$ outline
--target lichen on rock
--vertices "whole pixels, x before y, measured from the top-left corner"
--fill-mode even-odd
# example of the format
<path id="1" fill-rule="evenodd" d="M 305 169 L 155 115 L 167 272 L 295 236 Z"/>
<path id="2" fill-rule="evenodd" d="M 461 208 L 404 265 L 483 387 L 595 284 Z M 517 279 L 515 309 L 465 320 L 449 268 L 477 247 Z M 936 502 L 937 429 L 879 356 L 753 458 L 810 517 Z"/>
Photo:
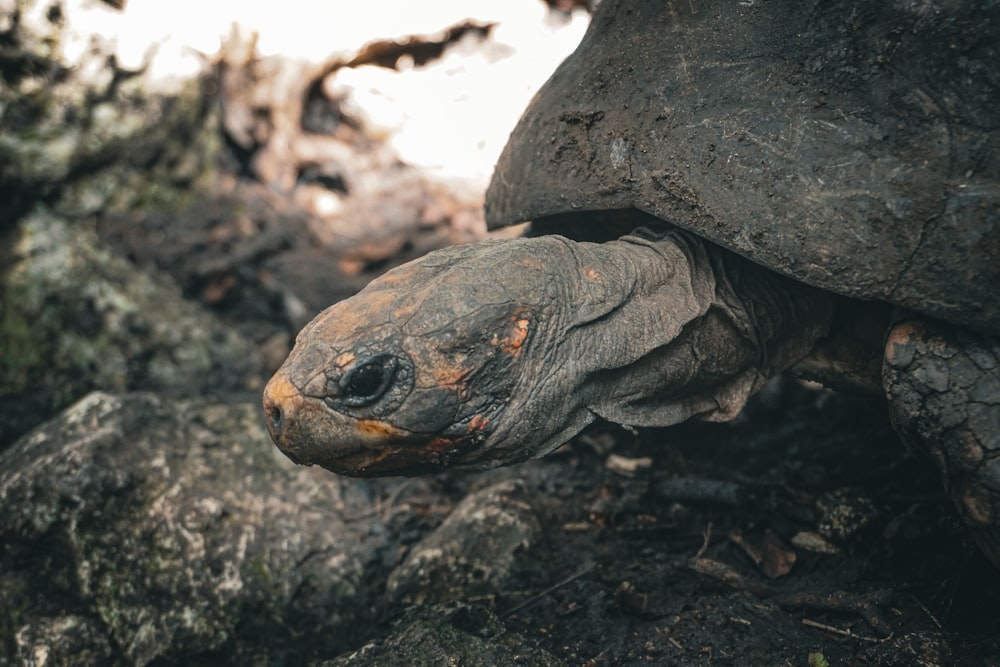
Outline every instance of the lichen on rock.
<path id="1" fill-rule="evenodd" d="M 19 223 L 16 244 L 9 248 L 0 294 L 0 335 L 6 343 L 0 348 L 0 443 L 25 430 L 25 411 L 37 421 L 93 389 L 118 390 L 132 389 L 159 390 L 178 395 L 252 390 L 260 372 L 257 349 L 194 304 L 183 299 L 178 288 L 163 276 L 148 275 L 106 249 L 95 233 L 84 224 L 74 224 L 41 207 Z"/>
<path id="2" fill-rule="evenodd" d="M 387 537 L 344 523 L 336 508 L 366 502 L 364 484 L 331 476 L 303 474 L 274 450 L 253 406 L 164 400 L 148 394 L 118 395 L 95 392 L 0 454 L 0 479 L 0 608 L 17 612 L 0 615 L 0 661 L 14 654 L 25 664 L 80 664 L 73 656 L 88 655 L 103 664 L 182 664 L 192 657 L 223 650 L 247 652 L 245 657 L 283 651 L 294 643 L 300 651 L 331 653 L 343 650 L 375 593 L 364 575 Z M 236 656 L 231 664 L 247 664 Z"/>
<path id="3" fill-rule="evenodd" d="M 199 134 L 208 117 L 205 93 L 197 76 L 188 78 L 153 76 L 153 65 L 158 53 L 152 44 L 136 66 L 123 66 L 114 41 L 100 32 L 95 26 L 114 20 L 115 11 L 106 4 L 82 0 L 5 0 L 0 8 L 4 19 L 0 26 L 0 196 L 5 200 L 4 222 L 13 221 L 40 196 L 50 197 L 74 181 L 91 179 L 109 165 L 119 165 L 122 177 L 140 164 L 145 168 L 162 157 L 171 137 Z M 95 206 L 101 197 L 79 197 L 79 202 Z M 116 189 L 105 189 L 100 195 L 111 198 Z M 198 143 L 182 142 L 187 153 Z M 212 145 L 201 154 L 208 155 Z"/>

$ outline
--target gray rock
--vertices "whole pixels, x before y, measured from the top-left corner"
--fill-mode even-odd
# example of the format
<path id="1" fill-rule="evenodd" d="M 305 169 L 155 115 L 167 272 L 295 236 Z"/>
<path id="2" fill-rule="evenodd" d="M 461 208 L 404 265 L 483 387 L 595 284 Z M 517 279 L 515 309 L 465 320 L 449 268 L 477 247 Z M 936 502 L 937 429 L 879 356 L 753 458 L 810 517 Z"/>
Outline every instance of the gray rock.
<path id="1" fill-rule="evenodd" d="M 109 3 L 77 0 L 0 0 L 2 78 L 0 101 L 0 341 L 0 447 L 92 389 L 148 389 L 189 393 L 243 390 L 261 367 L 256 350 L 194 307 L 183 303 L 177 289 L 165 280 L 141 275 L 130 263 L 108 251 L 92 230 L 94 214 L 141 209 L 173 210 L 195 195 L 196 185 L 210 181 L 220 142 L 208 88 L 201 85 L 212 64 L 206 61 L 202 74 L 167 75 L 162 63 L 171 57 L 151 45 L 140 63 L 124 64 L 114 37 L 119 12 Z"/>
<path id="2" fill-rule="evenodd" d="M 196 305 L 183 299 L 177 286 L 164 277 L 146 274 L 124 259 L 110 252 L 92 230 L 82 223 L 74 224 L 41 208 L 22 220 L 6 249 L 8 264 L 0 269 L 0 387 L 0 445 L 91 390 L 157 390 L 186 396 L 199 393 L 245 391 L 258 386 L 261 362 L 256 348 Z"/>
<path id="3" fill-rule="evenodd" d="M 67 182 L 85 180 L 90 184 L 71 194 L 78 208 L 94 210 L 110 200 L 140 196 L 134 188 L 115 187 L 138 164 L 146 171 L 152 161 L 161 160 L 169 138 L 188 137 L 179 143 L 187 158 L 199 151 L 208 156 L 210 147 L 193 140 L 205 124 L 207 98 L 197 78 L 155 76 L 158 49 L 149 49 L 142 64 L 121 65 L 114 40 L 95 26 L 92 33 L 81 32 L 80 26 L 110 25 L 116 12 L 109 5 L 85 0 L 4 0 L 0 6 L 0 31 L 4 38 L 4 84 L 0 88 L 0 193 L 5 201 L 5 215 L 29 208 L 34 197 L 65 187 Z M 185 178 L 193 178 L 199 170 L 188 158 L 175 161 Z M 104 169 L 115 162 L 119 164 L 118 178 L 107 178 Z M 146 196 L 156 189 L 151 182 L 140 191 Z"/>
<path id="4" fill-rule="evenodd" d="M 452 606 L 432 605 L 409 609 L 396 624 L 388 637 L 370 642 L 358 650 L 323 663 L 321 667 L 357 667 L 383 665 L 406 665 L 414 667 L 437 667 L 441 665 L 461 665 L 465 667 L 483 667 L 501 665 L 527 665 L 553 667 L 564 664 L 545 651 L 529 644 L 518 634 L 507 632 L 501 620 L 485 608 L 460 604 Z"/>
<path id="5" fill-rule="evenodd" d="M 37 616 L 29 618 L 17 631 L 14 640 L 16 650 L 15 657 L 17 664 L 27 667 L 41 667 L 54 664 L 69 664 L 88 665 L 109 664 L 115 659 L 116 653 L 109 638 L 99 622 L 81 615 L 57 613 L 51 616 Z"/>
<path id="6" fill-rule="evenodd" d="M 270 444 L 256 405 L 207 405 L 201 401 L 172 402 L 154 396 L 93 393 L 0 455 L 0 661 L 27 664 L 185 664 L 200 656 L 228 664 L 266 664 L 290 653 L 300 660 L 334 655 L 358 644 L 381 578 L 377 571 L 391 536 L 373 520 L 348 524 L 341 516 L 371 506 L 371 484 L 293 467 Z"/>
<path id="7" fill-rule="evenodd" d="M 424 603 L 446 603 L 460 600 L 489 599 L 502 591 L 504 582 L 515 567 L 518 557 L 523 555 L 540 539 L 541 527 L 526 497 L 524 485 L 516 481 L 504 481 L 465 497 L 439 527 L 415 546 L 401 565 L 392 572 L 387 584 L 387 593 L 394 602 Z"/>

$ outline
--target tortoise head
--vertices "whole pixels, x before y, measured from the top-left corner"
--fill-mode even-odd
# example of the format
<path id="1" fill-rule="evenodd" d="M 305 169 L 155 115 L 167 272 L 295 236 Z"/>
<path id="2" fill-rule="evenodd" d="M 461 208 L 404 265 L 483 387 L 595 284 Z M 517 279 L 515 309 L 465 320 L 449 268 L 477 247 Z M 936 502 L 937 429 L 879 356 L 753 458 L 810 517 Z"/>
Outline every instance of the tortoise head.
<path id="1" fill-rule="evenodd" d="M 327 308 L 302 330 L 289 357 L 269 382 L 264 393 L 265 418 L 273 440 L 288 457 L 301 464 L 318 464 L 337 473 L 361 476 L 422 473 L 446 467 L 490 467 L 542 454 L 528 442 L 515 412 L 520 383 L 539 369 L 530 360 L 529 348 L 538 344 L 547 309 L 547 280 L 537 275 L 547 269 L 544 258 L 512 251 L 508 241 L 447 248 L 388 272 L 353 297 Z"/>

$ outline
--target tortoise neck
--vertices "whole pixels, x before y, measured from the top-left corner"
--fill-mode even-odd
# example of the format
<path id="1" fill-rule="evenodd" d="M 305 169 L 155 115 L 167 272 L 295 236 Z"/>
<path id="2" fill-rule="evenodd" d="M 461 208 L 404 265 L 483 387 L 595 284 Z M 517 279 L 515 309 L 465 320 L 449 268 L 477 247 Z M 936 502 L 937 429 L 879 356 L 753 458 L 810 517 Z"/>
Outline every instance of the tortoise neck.
<path id="1" fill-rule="evenodd" d="M 578 392 L 591 412 L 614 422 L 636 426 L 666 426 L 693 417 L 722 422 L 736 416 L 749 398 L 766 380 L 804 358 L 829 329 L 833 306 L 827 293 L 793 282 L 679 230 L 658 233 L 644 231 L 603 244 L 574 244 L 578 278 L 572 289 L 575 306 L 565 327 L 562 347 L 579 385 Z"/>

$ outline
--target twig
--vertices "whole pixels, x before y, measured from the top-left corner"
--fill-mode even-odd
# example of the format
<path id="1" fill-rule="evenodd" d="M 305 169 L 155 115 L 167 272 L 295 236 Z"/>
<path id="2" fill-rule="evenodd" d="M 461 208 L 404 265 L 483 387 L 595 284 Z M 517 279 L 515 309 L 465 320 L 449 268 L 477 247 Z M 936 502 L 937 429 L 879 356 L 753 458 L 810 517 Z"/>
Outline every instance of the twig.
<path id="1" fill-rule="evenodd" d="M 891 638 L 891 634 L 887 637 L 881 639 L 859 635 L 848 629 L 844 629 L 803 618 L 801 621 L 804 625 L 846 637 L 874 643 L 880 643 Z"/>
<path id="2" fill-rule="evenodd" d="M 705 553 L 710 543 L 711 536 L 713 525 L 710 520 L 702 531 L 703 537 L 703 542 L 695 556 L 695 558 L 700 559 Z"/>
<path id="3" fill-rule="evenodd" d="M 698 573 L 715 579 L 737 590 L 745 591 L 764 599 L 769 599 L 783 608 L 808 608 L 852 613 L 862 618 L 878 635 L 891 636 L 890 624 L 883 617 L 878 607 L 886 604 L 891 596 L 891 591 L 877 591 L 865 594 L 855 594 L 839 591 L 828 593 L 785 593 L 775 586 L 746 577 L 731 567 L 721 562 L 708 558 L 691 558 L 687 566 Z"/>
<path id="4" fill-rule="evenodd" d="M 660 480 L 653 487 L 653 492 L 656 497 L 663 500 L 685 503 L 718 505 L 738 507 L 744 505 L 751 500 L 750 494 L 745 487 L 737 483 L 727 481 L 686 477 Z"/>
<path id="5" fill-rule="evenodd" d="M 516 605 L 503 614 L 501 618 L 506 618 L 540 600 L 552 593 L 560 588 L 565 586 L 588 573 L 595 568 L 596 562 L 591 562 L 578 570 L 573 574 L 526 600 Z"/>
<path id="6" fill-rule="evenodd" d="M 777 604 L 786 608 L 808 608 L 853 613 L 865 620 L 872 630 L 880 636 L 887 637 L 892 635 L 891 627 L 878 608 L 884 606 L 891 596 L 891 591 L 876 591 L 864 594 L 856 594 L 840 591 L 835 591 L 827 594 L 811 593 L 778 594 L 770 598 Z"/>
<path id="7" fill-rule="evenodd" d="M 942 625 L 938 620 L 922 602 L 915 596 L 913 596 L 913 599 L 916 603 L 930 619 L 935 625 L 938 629 L 942 629 Z"/>

